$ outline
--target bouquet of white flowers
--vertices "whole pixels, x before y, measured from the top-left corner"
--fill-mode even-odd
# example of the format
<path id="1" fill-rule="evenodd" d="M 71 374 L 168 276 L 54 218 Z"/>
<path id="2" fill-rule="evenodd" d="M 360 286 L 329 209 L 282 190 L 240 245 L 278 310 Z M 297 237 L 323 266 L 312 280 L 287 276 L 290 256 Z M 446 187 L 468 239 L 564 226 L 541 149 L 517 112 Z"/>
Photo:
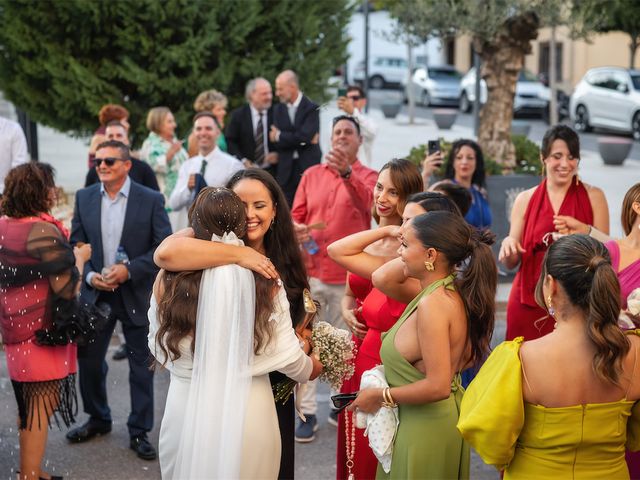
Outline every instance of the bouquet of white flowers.
<path id="1" fill-rule="evenodd" d="M 356 347 L 349 332 L 345 330 L 337 328 L 326 322 L 318 322 L 314 327 L 312 333 L 312 342 L 314 346 L 313 354 L 317 355 L 323 366 L 323 371 L 319 377 L 320 379 L 329 383 L 335 390 L 339 390 L 344 380 L 351 378 L 355 371 L 355 367 L 354 363 L 356 351 Z"/>
<path id="2" fill-rule="evenodd" d="M 629 295 L 627 299 L 627 309 L 621 311 L 618 321 L 618 325 L 624 330 L 640 328 L 640 288 L 635 288 Z"/>

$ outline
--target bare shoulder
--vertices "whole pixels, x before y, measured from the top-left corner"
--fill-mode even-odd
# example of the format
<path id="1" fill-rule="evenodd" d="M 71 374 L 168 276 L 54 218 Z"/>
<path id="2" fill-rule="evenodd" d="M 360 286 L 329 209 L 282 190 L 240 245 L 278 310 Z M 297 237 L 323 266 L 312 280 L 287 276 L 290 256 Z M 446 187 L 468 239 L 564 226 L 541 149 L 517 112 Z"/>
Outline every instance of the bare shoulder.
<path id="1" fill-rule="evenodd" d="M 529 202 L 534 193 L 538 187 L 537 185 L 519 193 L 516 197 L 514 205 L 519 203 L 524 205 L 526 206 Z"/>
<path id="2" fill-rule="evenodd" d="M 599 201 L 605 200 L 605 196 L 604 192 L 601 188 L 585 183 L 583 183 L 584 186 L 593 204 L 594 200 Z"/>
<path id="3" fill-rule="evenodd" d="M 443 288 L 440 288 L 429 295 L 427 295 L 420 300 L 418 304 L 418 308 L 419 318 L 425 318 L 432 319 L 437 318 L 446 320 L 458 305 L 455 293 L 447 291 Z"/>

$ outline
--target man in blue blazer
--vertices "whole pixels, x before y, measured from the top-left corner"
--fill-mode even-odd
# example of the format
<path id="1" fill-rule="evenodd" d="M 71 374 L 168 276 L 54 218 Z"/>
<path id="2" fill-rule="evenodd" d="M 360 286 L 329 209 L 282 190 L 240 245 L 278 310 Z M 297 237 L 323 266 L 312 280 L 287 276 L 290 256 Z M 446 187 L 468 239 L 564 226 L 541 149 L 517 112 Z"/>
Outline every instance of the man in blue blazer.
<path id="1" fill-rule="evenodd" d="M 67 433 L 67 439 L 75 443 L 87 441 L 97 435 L 110 433 L 112 420 L 107 400 L 106 377 L 108 369 L 105 357 L 116 321 L 121 321 L 126 342 L 127 353 L 131 370 L 129 378 L 132 410 L 127 421 L 130 438 L 130 446 L 140 458 L 151 460 L 156 458 L 156 451 L 146 438 L 153 425 L 153 371 L 149 369 L 151 357 L 147 342 L 149 323 L 147 315 L 152 286 L 158 270 L 153 261 L 153 253 L 162 240 L 172 232 L 161 194 L 132 181 L 128 175 L 131 165 L 128 146 L 120 142 L 111 140 L 99 145 L 96 151 L 95 163 L 100 182 L 77 192 L 71 237 L 72 245 L 80 242 L 92 244 L 92 257 L 85 267 L 81 290 L 81 299 L 110 311 L 109 320 L 106 327 L 90 345 L 78 348 L 79 380 L 84 409 L 90 418 L 85 424 Z"/>
<path id="2" fill-rule="evenodd" d="M 285 70 L 277 76 L 275 83 L 276 87 L 276 94 L 282 102 L 273 106 L 273 124 L 270 129 L 269 137 L 278 156 L 275 177 L 291 206 L 303 172 L 311 166 L 320 163 L 322 154 L 319 144 L 319 107 L 309 99 L 300 91 L 297 74 L 290 70 Z"/>

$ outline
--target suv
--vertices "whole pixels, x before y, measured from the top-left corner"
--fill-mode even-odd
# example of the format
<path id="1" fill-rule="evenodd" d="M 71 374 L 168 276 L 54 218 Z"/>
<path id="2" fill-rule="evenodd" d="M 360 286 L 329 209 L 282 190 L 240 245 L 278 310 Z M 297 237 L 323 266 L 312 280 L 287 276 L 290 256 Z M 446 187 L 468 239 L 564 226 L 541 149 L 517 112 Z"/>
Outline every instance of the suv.
<path id="1" fill-rule="evenodd" d="M 416 68 L 406 89 L 411 89 L 414 97 L 424 106 L 437 105 L 451 105 L 457 107 L 459 100 L 461 89 L 461 75 L 453 66 L 447 65 L 439 66 L 424 66 Z M 407 94 L 405 89 L 405 98 L 406 100 Z"/>
<path id="2" fill-rule="evenodd" d="M 407 75 L 408 63 L 406 59 L 397 57 L 374 57 L 369 68 L 369 86 L 373 89 L 381 89 L 389 85 L 397 86 L 401 85 L 405 80 Z M 353 81 L 361 85 L 364 83 L 364 61 L 360 61 L 356 66 L 353 78 Z"/>
<path id="3" fill-rule="evenodd" d="M 520 71 L 517 81 L 513 107 L 514 114 L 528 114 L 533 113 L 538 114 L 544 117 L 548 114 L 548 110 L 550 98 L 550 90 L 534 75 L 530 72 L 524 69 Z M 461 80 L 460 110 L 467 112 L 471 111 L 473 102 L 475 101 L 475 83 L 476 79 L 475 68 L 471 68 Z M 481 80 L 480 85 L 480 97 L 482 105 L 486 102 L 487 94 L 486 81 Z"/>
<path id="4" fill-rule="evenodd" d="M 589 131 L 593 127 L 602 127 L 631 133 L 636 140 L 640 140 L 640 71 L 617 67 L 598 67 L 588 71 L 576 86 L 570 101 L 570 114 L 576 130 L 583 132 Z"/>

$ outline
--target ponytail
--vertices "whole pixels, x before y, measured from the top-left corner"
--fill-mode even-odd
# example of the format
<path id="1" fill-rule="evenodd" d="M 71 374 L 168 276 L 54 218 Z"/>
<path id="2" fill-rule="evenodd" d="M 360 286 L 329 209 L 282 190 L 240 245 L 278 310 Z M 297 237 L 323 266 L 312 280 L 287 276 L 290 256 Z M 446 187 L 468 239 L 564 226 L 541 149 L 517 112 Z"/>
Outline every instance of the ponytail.
<path id="1" fill-rule="evenodd" d="M 469 261 L 456 280 L 456 286 L 463 300 L 468 317 L 468 324 L 469 338 L 471 342 L 471 361 L 476 364 L 486 358 L 490 350 L 490 343 L 494 329 L 495 309 L 495 297 L 497 286 L 497 266 L 490 245 L 494 243 L 496 237 L 487 230 L 481 231 L 473 229 L 469 242 Z"/>
<path id="2" fill-rule="evenodd" d="M 588 296 L 587 319 L 586 318 L 588 336 L 596 350 L 593 360 L 593 370 L 600 379 L 609 381 L 614 384 L 619 386 L 619 379 L 622 372 L 622 361 L 628 352 L 630 347 L 629 341 L 617 325 L 617 320 L 620 310 L 620 289 L 617 276 L 609 262 L 603 259 L 602 259 L 593 266 L 593 281 Z"/>

